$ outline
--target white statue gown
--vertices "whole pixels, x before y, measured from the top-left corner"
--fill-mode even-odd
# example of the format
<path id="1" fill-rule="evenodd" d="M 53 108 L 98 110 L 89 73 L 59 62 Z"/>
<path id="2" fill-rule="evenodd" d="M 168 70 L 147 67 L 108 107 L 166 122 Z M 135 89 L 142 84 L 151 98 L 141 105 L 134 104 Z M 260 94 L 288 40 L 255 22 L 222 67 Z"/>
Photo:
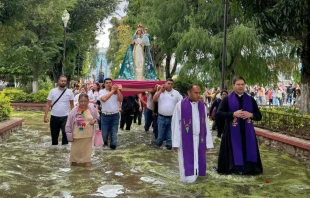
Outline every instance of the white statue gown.
<path id="1" fill-rule="evenodd" d="M 134 63 L 136 79 L 139 80 L 144 80 L 144 74 L 143 72 L 145 59 L 144 54 L 144 50 L 142 46 L 144 43 L 144 39 L 138 37 L 138 38 L 135 39 L 135 44 L 133 54 Z"/>

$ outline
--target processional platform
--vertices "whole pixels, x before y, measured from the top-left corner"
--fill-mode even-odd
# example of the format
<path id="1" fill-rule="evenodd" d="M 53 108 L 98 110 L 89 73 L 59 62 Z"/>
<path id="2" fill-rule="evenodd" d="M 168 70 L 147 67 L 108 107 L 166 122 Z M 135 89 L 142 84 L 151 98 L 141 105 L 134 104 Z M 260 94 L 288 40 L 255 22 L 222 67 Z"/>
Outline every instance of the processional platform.
<path id="1" fill-rule="evenodd" d="M 155 80 L 113 80 L 113 84 L 118 84 L 122 85 L 122 92 L 123 96 L 128 96 L 138 94 L 144 92 L 149 92 L 153 91 L 153 90 L 156 85 L 160 85 L 165 84 L 165 81 Z"/>

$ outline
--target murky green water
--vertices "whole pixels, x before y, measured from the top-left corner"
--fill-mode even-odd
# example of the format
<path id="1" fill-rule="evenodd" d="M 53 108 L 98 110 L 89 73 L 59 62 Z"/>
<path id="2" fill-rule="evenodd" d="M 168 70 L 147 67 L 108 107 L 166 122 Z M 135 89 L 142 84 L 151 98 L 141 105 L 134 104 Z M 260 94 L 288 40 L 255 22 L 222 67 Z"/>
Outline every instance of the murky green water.
<path id="1" fill-rule="evenodd" d="M 212 170 L 212 166 L 216 165 L 219 141 L 215 140 L 216 148 L 210 151 L 207 156 L 208 165 L 207 177 L 198 179 L 195 184 L 187 185 L 179 183 L 177 153 L 163 149 L 156 149 L 151 142 L 153 136 L 144 132 L 142 127 L 134 125 L 132 131 L 119 131 L 119 147 L 114 151 L 107 149 L 98 148 L 94 150 L 92 158 L 93 166 L 89 168 L 77 167 L 70 167 L 69 158 L 69 146 L 63 146 L 51 147 L 48 125 L 43 123 L 43 114 L 39 112 L 15 112 L 13 117 L 25 117 L 23 130 L 15 133 L 6 142 L 0 143 L 0 154 L 1 158 L 0 169 L 0 197 L 10 198 L 29 197 L 118 197 L 247 197 L 310 197 L 310 167 L 309 162 L 300 162 L 284 154 L 270 151 L 263 146 L 260 147 L 264 169 L 264 174 L 259 176 L 223 176 L 216 173 Z"/>

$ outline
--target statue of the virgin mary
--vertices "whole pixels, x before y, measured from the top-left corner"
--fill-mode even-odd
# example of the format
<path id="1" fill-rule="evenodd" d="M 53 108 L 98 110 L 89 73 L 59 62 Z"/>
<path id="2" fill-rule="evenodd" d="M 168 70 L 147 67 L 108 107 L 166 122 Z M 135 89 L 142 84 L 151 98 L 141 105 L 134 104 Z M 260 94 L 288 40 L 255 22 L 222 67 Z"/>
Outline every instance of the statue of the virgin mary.
<path id="1" fill-rule="evenodd" d="M 132 42 L 131 44 L 127 49 L 118 77 L 118 79 L 137 80 L 157 80 L 156 75 L 151 56 L 149 48 L 149 44 L 148 35 L 149 34 L 143 35 L 143 31 L 141 23 L 140 25 L 139 23 L 138 28 L 132 38 Z"/>

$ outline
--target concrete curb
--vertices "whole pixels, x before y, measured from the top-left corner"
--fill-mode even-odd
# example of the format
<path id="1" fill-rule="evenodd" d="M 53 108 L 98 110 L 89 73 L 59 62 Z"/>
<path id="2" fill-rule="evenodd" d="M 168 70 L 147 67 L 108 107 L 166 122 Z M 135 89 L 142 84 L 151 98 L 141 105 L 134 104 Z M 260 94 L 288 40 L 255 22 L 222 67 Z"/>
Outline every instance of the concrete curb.
<path id="1" fill-rule="evenodd" d="M 10 130 L 15 127 L 20 126 L 21 126 L 24 121 L 24 118 L 13 118 L 11 119 L 10 119 L 6 121 L 0 123 L 0 134 Z"/>
<path id="2" fill-rule="evenodd" d="M 294 146 L 296 146 L 296 147 L 310 151 L 310 142 L 302 139 L 286 135 L 274 132 L 268 131 L 270 130 L 266 130 L 259 128 L 255 127 L 255 129 L 256 135 L 265 137 L 266 138 L 280 142 Z"/>

